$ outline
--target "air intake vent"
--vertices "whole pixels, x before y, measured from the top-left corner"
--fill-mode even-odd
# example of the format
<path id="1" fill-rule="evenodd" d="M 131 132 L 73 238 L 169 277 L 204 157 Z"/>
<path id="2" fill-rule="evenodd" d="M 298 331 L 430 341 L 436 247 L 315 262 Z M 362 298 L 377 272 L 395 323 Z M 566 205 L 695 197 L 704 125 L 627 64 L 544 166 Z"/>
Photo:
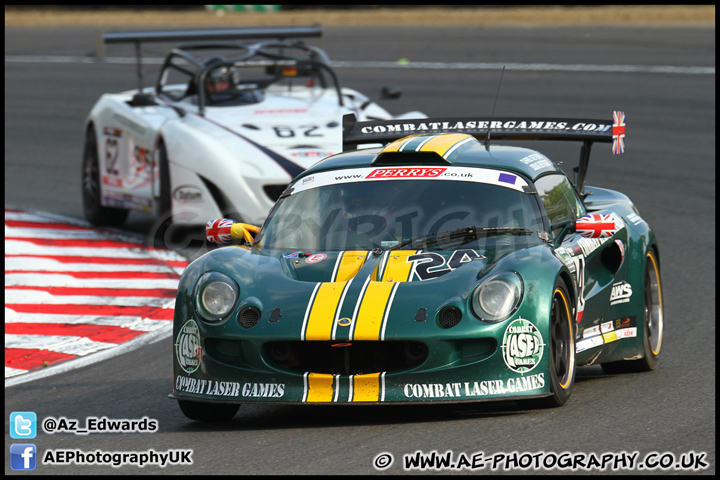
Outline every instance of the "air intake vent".
<path id="1" fill-rule="evenodd" d="M 392 341 L 363 341 L 341 342 L 305 341 L 293 341 L 289 342 L 274 342 L 267 344 L 263 352 L 266 361 L 277 368 L 299 373 L 306 372 L 347 375 L 353 375 L 383 371 L 388 372 L 410 369 L 421 365 L 428 357 L 428 349 L 425 344 L 418 342 Z"/>
<path id="2" fill-rule="evenodd" d="M 259 322 L 261 315 L 261 313 L 259 309 L 253 306 L 247 306 L 241 310 L 238 316 L 238 321 L 240 325 L 244 328 L 250 328 L 255 326 Z"/>
<path id="3" fill-rule="evenodd" d="M 386 152 L 380 154 L 373 163 L 375 165 L 396 165 L 401 166 L 410 164 L 417 165 L 449 165 L 449 162 L 437 153 L 435 152 Z"/>
<path id="4" fill-rule="evenodd" d="M 452 328 L 460 322 L 462 318 L 462 313 L 458 307 L 452 306 L 447 306 L 440 311 L 439 316 L 439 321 L 440 325 L 444 328 Z"/>

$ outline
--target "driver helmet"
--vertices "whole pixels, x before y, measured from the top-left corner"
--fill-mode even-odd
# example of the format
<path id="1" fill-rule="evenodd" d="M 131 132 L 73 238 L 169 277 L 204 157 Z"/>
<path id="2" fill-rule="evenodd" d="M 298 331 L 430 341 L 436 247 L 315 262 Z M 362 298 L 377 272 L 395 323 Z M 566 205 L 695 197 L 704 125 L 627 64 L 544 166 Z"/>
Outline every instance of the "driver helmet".
<path id="1" fill-rule="evenodd" d="M 217 93 L 225 91 L 234 86 L 233 70 L 227 66 L 222 66 L 209 71 L 205 78 L 205 88 L 210 93 Z M 225 62 L 226 58 L 219 56 L 212 56 L 205 63 L 206 67 Z"/>
<path id="2" fill-rule="evenodd" d="M 373 213 L 371 210 L 374 206 L 373 196 L 373 192 L 368 189 L 356 188 L 358 187 L 354 185 L 349 188 L 345 188 L 341 190 L 341 198 L 343 205 L 343 215 L 348 219 Z"/>

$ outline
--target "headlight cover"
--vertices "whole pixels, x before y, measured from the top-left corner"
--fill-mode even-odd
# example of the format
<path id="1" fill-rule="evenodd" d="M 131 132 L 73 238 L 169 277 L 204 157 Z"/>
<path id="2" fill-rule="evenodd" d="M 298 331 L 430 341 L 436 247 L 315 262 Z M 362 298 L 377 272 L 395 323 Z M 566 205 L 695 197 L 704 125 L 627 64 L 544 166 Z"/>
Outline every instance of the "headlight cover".
<path id="1" fill-rule="evenodd" d="M 197 310 L 202 319 L 208 322 L 218 322 L 227 318 L 232 311 L 236 304 L 239 296 L 239 288 L 235 282 L 228 276 L 217 272 L 210 272 L 203 275 L 197 283 L 196 296 L 196 302 Z"/>
<path id="2" fill-rule="evenodd" d="M 487 322 L 494 323 L 502 321 L 508 318 L 518 307 L 522 298 L 523 292 L 523 283 L 521 278 L 516 272 L 508 271 L 503 271 L 495 274 L 483 280 L 475 289 L 472 296 L 472 308 L 475 315 L 480 319 Z"/>

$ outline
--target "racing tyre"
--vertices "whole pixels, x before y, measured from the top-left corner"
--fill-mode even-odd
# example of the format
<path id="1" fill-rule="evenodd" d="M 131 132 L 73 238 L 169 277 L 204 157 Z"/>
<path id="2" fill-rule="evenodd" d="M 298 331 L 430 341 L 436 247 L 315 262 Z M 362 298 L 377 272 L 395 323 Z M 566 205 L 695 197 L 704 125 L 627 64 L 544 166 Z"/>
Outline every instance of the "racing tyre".
<path id="1" fill-rule="evenodd" d="M 171 196 L 171 189 L 169 169 L 169 161 L 166 148 L 164 142 L 161 141 L 159 150 L 160 186 L 159 210 L 161 218 L 170 217 L 172 213 Z"/>
<path id="2" fill-rule="evenodd" d="M 179 406 L 184 415 L 188 418 L 192 420 L 207 422 L 214 422 L 227 421 L 233 418 L 241 406 L 236 404 L 208 403 L 182 400 L 178 400 Z"/>
<path id="3" fill-rule="evenodd" d="M 567 403 L 571 395 L 576 373 L 575 356 L 575 326 L 571 312 L 570 297 L 562 280 L 558 280 L 553 291 L 549 336 L 550 388 L 552 395 L 537 400 L 536 406 L 543 408 L 552 408 L 562 406 Z"/>
<path id="4" fill-rule="evenodd" d="M 664 326 L 664 315 L 662 289 L 660 275 L 660 265 L 655 251 L 651 248 L 646 255 L 645 281 L 644 288 L 644 318 L 643 322 L 644 336 L 644 354 L 643 359 L 603 363 L 602 368 L 607 373 L 634 373 L 654 370 L 657 366 L 662 345 Z"/>
<path id="5" fill-rule="evenodd" d="M 172 223 L 171 184 L 170 186 L 169 162 L 166 148 L 164 142 L 160 141 L 159 146 L 159 164 L 160 188 L 158 218 L 153 228 L 152 236 L 154 245 L 158 247 L 166 247 L 169 242 L 166 238 L 169 229 Z"/>
<path id="6" fill-rule="evenodd" d="M 102 206 L 101 201 L 101 197 L 99 164 L 96 134 L 92 125 L 87 130 L 83 155 L 82 170 L 82 196 L 84 213 L 87 220 L 94 225 L 101 226 L 121 226 L 127 219 L 129 211 L 125 209 L 112 208 Z"/>

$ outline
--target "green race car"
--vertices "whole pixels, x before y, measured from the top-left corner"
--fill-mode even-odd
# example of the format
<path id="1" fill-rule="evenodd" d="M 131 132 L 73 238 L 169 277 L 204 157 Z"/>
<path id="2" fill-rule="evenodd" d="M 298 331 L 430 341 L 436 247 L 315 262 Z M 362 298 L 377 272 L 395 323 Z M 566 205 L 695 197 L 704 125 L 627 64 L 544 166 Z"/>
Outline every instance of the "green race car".
<path id="1" fill-rule="evenodd" d="M 528 400 L 542 406 L 561 406 L 569 400 L 578 366 L 600 363 L 607 372 L 653 370 L 657 365 L 663 339 L 663 307 L 657 238 L 627 196 L 612 190 L 584 186 L 592 143 L 612 142 L 614 154 L 624 151 L 624 113 L 614 112 L 614 121 L 523 118 L 476 119 L 454 118 L 356 122 L 351 114 L 343 119 L 344 151 L 314 165 L 291 181 L 260 228 L 223 219 L 209 221 L 206 230 L 209 242 L 233 244 L 210 251 L 188 265 L 179 283 L 174 317 L 173 394 L 186 417 L 207 421 L 230 419 L 242 403 L 375 404 L 469 402 L 489 400 Z M 571 182 L 555 163 L 538 151 L 496 143 L 505 140 L 565 140 L 582 142 L 576 182 Z"/>

